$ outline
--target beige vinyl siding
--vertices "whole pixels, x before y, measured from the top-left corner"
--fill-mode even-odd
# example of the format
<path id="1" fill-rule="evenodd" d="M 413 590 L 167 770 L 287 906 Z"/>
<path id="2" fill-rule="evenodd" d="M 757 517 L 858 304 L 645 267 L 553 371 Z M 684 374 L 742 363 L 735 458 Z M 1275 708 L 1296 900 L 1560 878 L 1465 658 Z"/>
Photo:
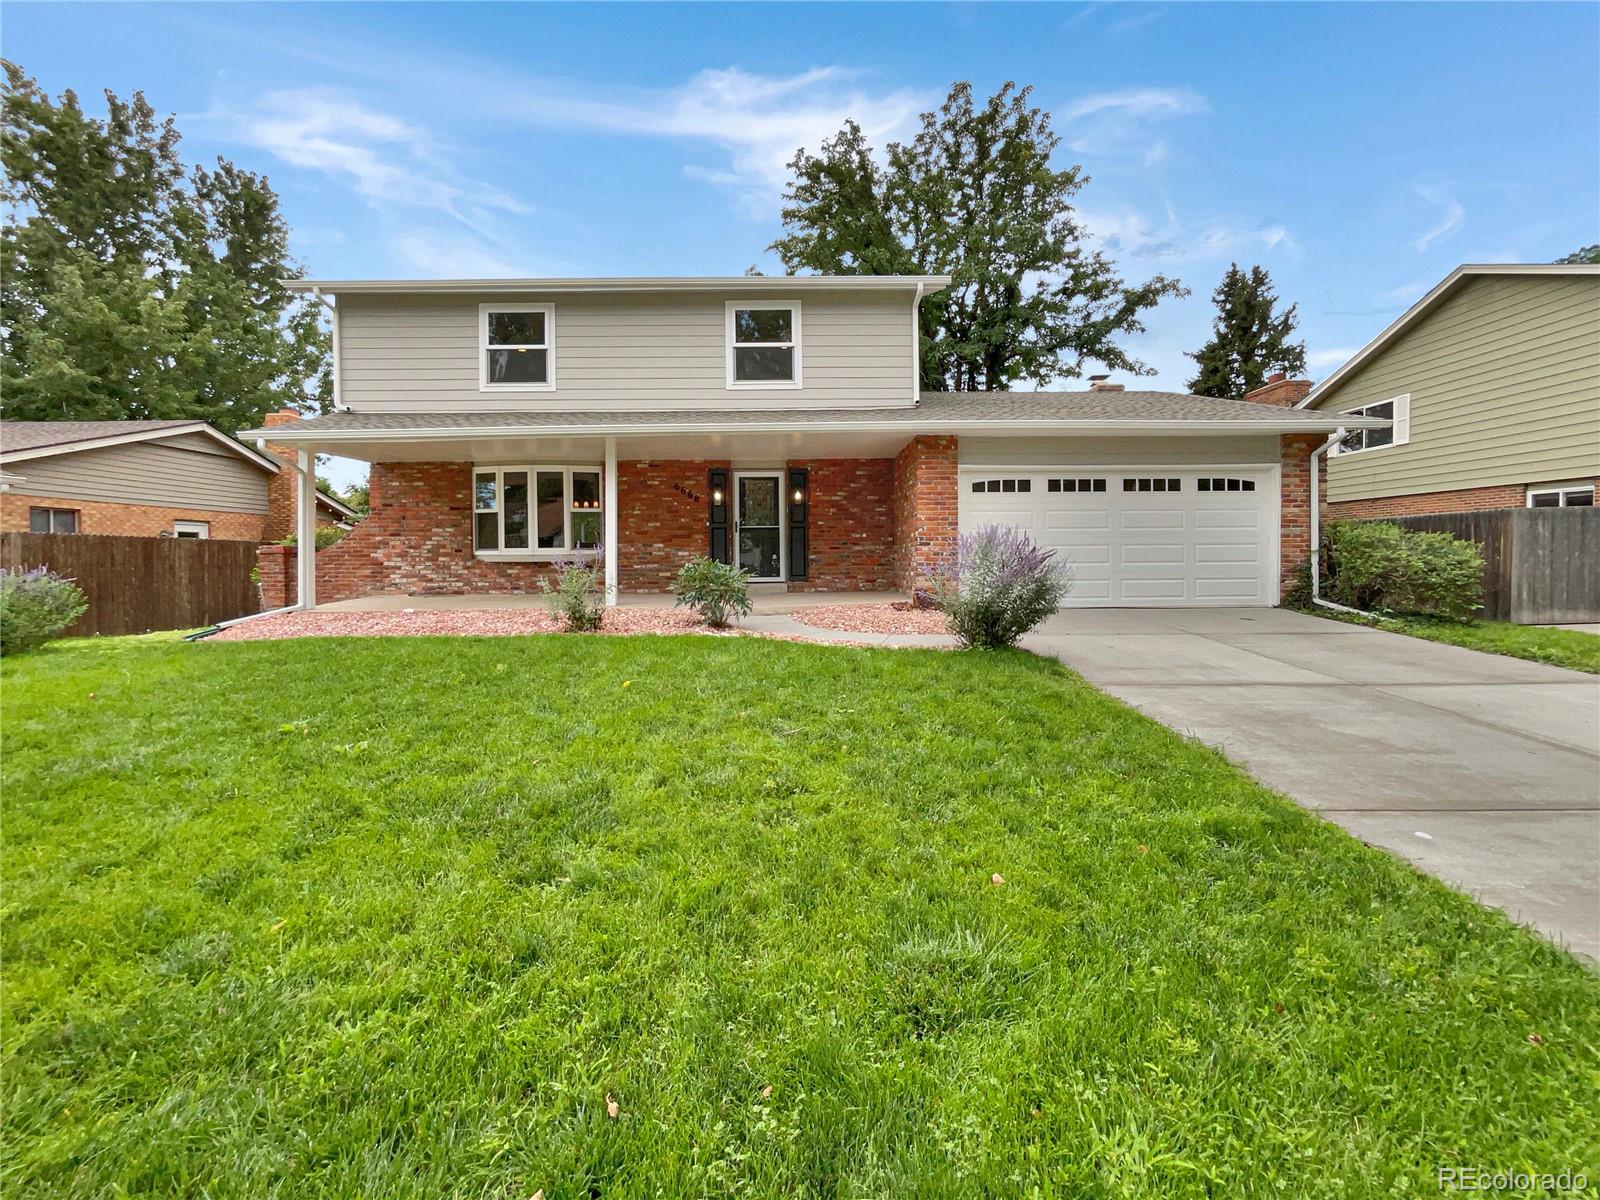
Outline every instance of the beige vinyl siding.
<path id="1" fill-rule="evenodd" d="M 193 434 L 153 441 L 136 442 L 15 462 L 10 469 L 24 478 L 11 489 L 19 494 L 110 503 L 127 503 L 251 513 L 266 513 L 269 472 L 228 451 L 203 435 Z"/>
<path id="2" fill-rule="evenodd" d="M 1343 411 L 1410 393 L 1410 443 L 1333 458 L 1329 468 L 1329 500 L 1336 501 L 1600 476 L 1600 276 L 1490 276 L 1471 279 L 1313 406 L 1324 411 Z"/>
<path id="3" fill-rule="evenodd" d="M 1180 438 L 1162 437 L 1061 437 L 1053 438 L 961 437 L 957 446 L 960 467 L 1140 466 L 1275 465 L 1279 462 L 1279 439 L 1274 436 L 1208 436 Z"/>
<path id="4" fill-rule="evenodd" d="M 507 304 L 553 304 L 554 312 L 555 389 L 520 392 L 479 389 L 479 305 L 495 301 L 494 296 L 340 296 L 340 400 L 354 411 L 436 411 L 462 407 L 492 412 L 551 408 L 574 411 L 901 406 L 913 403 L 911 296 L 905 293 L 809 292 L 804 295 L 749 298 L 751 304 L 801 303 L 802 388 L 728 389 L 726 385 L 726 301 L 747 299 L 736 295 L 595 294 L 503 298 Z"/>

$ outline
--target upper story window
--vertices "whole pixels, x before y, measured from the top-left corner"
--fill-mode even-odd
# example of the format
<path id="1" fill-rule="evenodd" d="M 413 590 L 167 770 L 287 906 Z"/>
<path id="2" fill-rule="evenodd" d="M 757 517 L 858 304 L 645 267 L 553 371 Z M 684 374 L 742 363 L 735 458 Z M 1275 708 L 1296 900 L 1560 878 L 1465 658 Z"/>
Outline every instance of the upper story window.
<path id="1" fill-rule="evenodd" d="M 727 387 L 732 388 L 797 388 L 801 386 L 801 316 L 799 303 L 784 304 L 729 302 L 727 306 Z"/>
<path id="2" fill-rule="evenodd" d="M 1333 451 L 1333 455 L 1343 455 L 1395 445 L 1402 445 L 1409 441 L 1409 408 L 1410 398 L 1408 394 L 1347 410 L 1341 415 L 1373 417 L 1391 420 L 1393 424 L 1390 428 L 1372 429 L 1351 430 Z"/>
<path id="3" fill-rule="evenodd" d="M 549 304 L 487 304 L 479 306 L 480 390 L 553 390 L 555 373 L 554 336 L 554 306 Z"/>

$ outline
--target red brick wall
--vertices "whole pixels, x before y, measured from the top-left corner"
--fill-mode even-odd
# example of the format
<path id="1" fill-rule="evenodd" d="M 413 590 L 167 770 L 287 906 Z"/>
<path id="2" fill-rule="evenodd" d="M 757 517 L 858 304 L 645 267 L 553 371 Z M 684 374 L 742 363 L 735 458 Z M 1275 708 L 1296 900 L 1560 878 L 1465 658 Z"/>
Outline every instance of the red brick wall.
<path id="1" fill-rule="evenodd" d="M 895 587 L 894 460 L 886 459 L 828 459 L 791 461 L 788 466 L 808 469 L 809 510 L 808 514 L 809 578 L 789 584 L 789 591 L 889 590 Z"/>
<path id="2" fill-rule="evenodd" d="M 79 515 L 78 532 L 97 535 L 152 536 L 171 535 L 175 520 L 192 520 L 209 522 L 209 536 L 214 539 L 260 541 L 266 514 L 104 502 L 34 496 L 8 491 L 0 494 L 0 532 L 25 532 L 29 530 L 29 507 L 41 507 L 76 510 Z"/>
<path id="3" fill-rule="evenodd" d="M 1524 506 L 1529 485 L 1510 484 L 1486 487 L 1390 496 L 1341 502 L 1328 505 L 1327 514 L 1332 519 L 1359 519 L 1449 513 Z M 1600 489 L 1600 479 L 1595 484 Z"/>
<path id="4" fill-rule="evenodd" d="M 954 553 L 957 536 L 957 439 L 951 436 L 933 435 L 916 437 L 898 453 L 893 466 L 894 574 L 899 589 L 910 593 L 927 586 L 934 567 Z"/>
<path id="5" fill-rule="evenodd" d="M 1281 373 L 1276 373 L 1262 386 L 1245 394 L 1243 399 L 1248 402 L 1281 407 L 1292 407 L 1309 394 L 1312 387 L 1311 381 L 1307 380 L 1285 378 Z"/>
<path id="6" fill-rule="evenodd" d="M 1302 565 L 1309 561 L 1311 548 L 1310 517 L 1310 454 L 1327 439 L 1324 434 L 1285 435 L 1281 438 L 1280 517 L 1280 595 L 1286 595 L 1297 583 Z M 1320 493 L 1326 515 L 1326 455 L 1318 460 Z"/>
<path id="7" fill-rule="evenodd" d="M 666 592 L 683 563 L 709 553 L 709 470 L 729 467 L 727 462 L 706 460 L 619 461 L 618 465 L 618 584 L 623 591 Z"/>

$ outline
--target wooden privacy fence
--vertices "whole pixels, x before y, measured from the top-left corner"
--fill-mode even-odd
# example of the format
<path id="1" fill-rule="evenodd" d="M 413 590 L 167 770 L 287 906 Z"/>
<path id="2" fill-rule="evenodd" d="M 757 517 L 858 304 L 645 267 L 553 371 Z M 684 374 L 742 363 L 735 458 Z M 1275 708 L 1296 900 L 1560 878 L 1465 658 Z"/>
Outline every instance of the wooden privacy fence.
<path id="1" fill-rule="evenodd" d="M 229 540 L 22 533 L 0 533 L 0 564 L 9 569 L 47 566 L 56 573 L 74 579 L 88 600 L 88 611 L 66 631 L 68 635 L 115 635 L 204 626 L 259 611 L 259 589 L 251 578 L 257 550 L 255 542 Z"/>
<path id="2" fill-rule="evenodd" d="M 1600 507 L 1518 508 L 1391 518 L 1391 522 L 1405 529 L 1447 533 L 1479 544 L 1485 561 L 1485 605 L 1482 617 L 1524 624 L 1544 624 L 1600 621 Z"/>

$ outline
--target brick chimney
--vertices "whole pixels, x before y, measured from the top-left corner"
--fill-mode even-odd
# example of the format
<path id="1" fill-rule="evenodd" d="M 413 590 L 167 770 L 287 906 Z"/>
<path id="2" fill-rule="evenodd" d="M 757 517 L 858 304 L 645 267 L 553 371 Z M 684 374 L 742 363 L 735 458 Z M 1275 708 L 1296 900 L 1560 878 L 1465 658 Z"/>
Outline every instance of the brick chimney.
<path id="1" fill-rule="evenodd" d="M 1110 376 L 1101 374 L 1088 377 L 1091 391 L 1100 392 L 1125 392 L 1125 386 L 1121 384 L 1114 384 L 1109 382 Z"/>
<path id="2" fill-rule="evenodd" d="M 268 509 L 261 537 L 262 542 L 278 542 L 296 532 L 296 506 L 297 452 L 293 447 L 269 442 L 264 446 L 267 453 L 284 464 L 268 483 Z M 262 427 L 272 427 L 297 423 L 301 418 L 300 412 L 291 408 L 283 408 L 265 415 Z"/>
<path id="3" fill-rule="evenodd" d="M 1292 407 L 1305 397 L 1313 386 L 1309 380 L 1288 379 L 1284 372 L 1274 372 L 1268 376 L 1264 384 L 1244 396 L 1244 401 L 1280 407 Z"/>

